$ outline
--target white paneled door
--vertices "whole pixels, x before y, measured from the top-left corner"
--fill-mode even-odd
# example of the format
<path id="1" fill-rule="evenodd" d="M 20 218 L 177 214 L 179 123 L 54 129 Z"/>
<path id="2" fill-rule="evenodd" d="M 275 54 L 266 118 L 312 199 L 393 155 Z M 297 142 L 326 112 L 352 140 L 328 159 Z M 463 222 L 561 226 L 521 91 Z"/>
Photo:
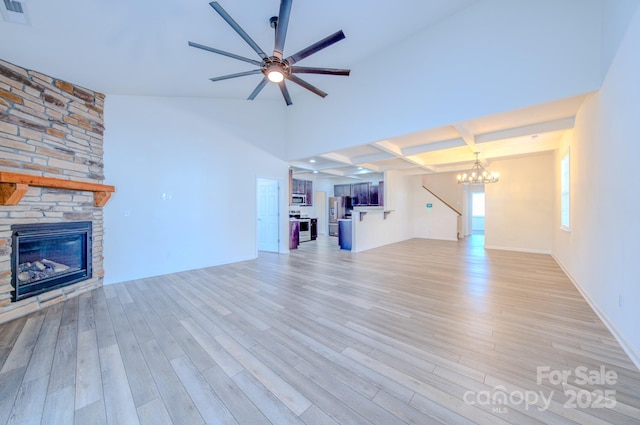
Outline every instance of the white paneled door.
<path id="1" fill-rule="evenodd" d="M 259 251 L 279 252 L 279 185 L 277 180 L 258 178 L 257 183 L 257 245 Z"/>

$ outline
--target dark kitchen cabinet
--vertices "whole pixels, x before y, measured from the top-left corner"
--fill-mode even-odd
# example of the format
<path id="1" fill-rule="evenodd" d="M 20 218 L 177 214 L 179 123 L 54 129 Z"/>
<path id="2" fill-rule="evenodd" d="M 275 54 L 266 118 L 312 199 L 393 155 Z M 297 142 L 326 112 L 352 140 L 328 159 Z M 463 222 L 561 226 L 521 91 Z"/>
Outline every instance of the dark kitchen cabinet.
<path id="1" fill-rule="evenodd" d="M 370 205 L 369 201 L 370 191 L 370 182 L 365 182 L 363 183 L 356 183 L 351 185 L 352 193 L 352 206 L 363 206 Z"/>
<path id="2" fill-rule="evenodd" d="M 384 202 L 384 181 L 380 181 L 376 184 L 373 182 L 367 182 L 348 184 L 342 184 L 334 185 L 334 196 L 337 197 L 343 196 L 350 197 L 351 202 L 351 206 L 383 206 Z"/>
<path id="3" fill-rule="evenodd" d="M 341 184 L 337 185 L 334 185 L 334 195 L 335 197 L 348 196 L 348 197 L 352 196 L 351 189 L 352 185 L 350 184 Z"/>
<path id="4" fill-rule="evenodd" d="M 313 181 L 305 180 L 304 190 L 306 191 L 302 192 L 306 194 L 306 205 L 311 206 L 313 205 Z"/>
<path id="5" fill-rule="evenodd" d="M 378 185 L 370 185 L 369 192 L 369 205 L 375 206 L 379 205 L 379 196 Z"/>
<path id="6" fill-rule="evenodd" d="M 292 194 L 298 194 L 305 195 L 306 199 L 306 203 L 303 205 L 312 206 L 313 202 L 313 181 L 307 180 L 297 179 L 293 178 L 292 181 Z"/>
<path id="7" fill-rule="evenodd" d="M 306 194 L 305 189 L 306 191 L 305 184 L 305 180 L 297 179 L 294 178 L 292 181 L 293 190 L 291 191 L 295 194 Z"/>
<path id="8" fill-rule="evenodd" d="M 310 221 L 310 230 L 311 240 L 316 240 L 317 238 L 318 231 L 317 230 L 318 224 L 317 226 L 318 219 L 316 218 L 311 218 Z"/>
<path id="9" fill-rule="evenodd" d="M 299 221 L 297 221 L 291 220 L 293 221 L 289 221 L 289 249 L 297 249 L 299 245 L 299 225 L 300 225 Z"/>

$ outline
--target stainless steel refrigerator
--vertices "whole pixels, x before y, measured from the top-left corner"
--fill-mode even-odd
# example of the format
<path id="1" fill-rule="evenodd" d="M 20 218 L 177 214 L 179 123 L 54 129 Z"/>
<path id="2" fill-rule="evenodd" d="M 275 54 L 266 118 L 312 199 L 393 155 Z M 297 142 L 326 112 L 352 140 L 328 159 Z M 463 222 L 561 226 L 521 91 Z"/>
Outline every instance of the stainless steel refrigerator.
<path id="1" fill-rule="evenodd" d="M 350 197 L 343 196 L 341 197 L 329 197 L 329 236 L 338 236 L 339 232 L 338 221 L 340 219 L 348 218 L 351 212 L 351 206 Z"/>

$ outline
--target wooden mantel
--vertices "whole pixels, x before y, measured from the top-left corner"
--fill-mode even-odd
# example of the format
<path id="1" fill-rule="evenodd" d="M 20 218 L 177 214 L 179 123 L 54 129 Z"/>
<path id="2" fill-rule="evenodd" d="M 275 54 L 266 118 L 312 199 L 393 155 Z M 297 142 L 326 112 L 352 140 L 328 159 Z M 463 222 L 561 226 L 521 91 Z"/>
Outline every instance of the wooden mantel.
<path id="1" fill-rule="evenodd" d="M 0 205 L 17 205 L 27 192 L 30 186 L 94 192 L 94 205 L 98 207 L 103 207 L 108 201 L 111 195 L 115 190 L 114 186 L 61 179 L 5 172 L 0 172 Z"/>

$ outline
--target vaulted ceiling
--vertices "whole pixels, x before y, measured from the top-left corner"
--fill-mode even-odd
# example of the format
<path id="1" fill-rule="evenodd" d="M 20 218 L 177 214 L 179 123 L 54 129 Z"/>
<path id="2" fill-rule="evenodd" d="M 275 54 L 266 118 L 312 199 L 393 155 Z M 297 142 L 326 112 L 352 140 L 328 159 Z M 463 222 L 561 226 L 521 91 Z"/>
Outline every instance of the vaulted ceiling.
<path id="1" fill-rule="evenodd" d="M 20 2 L 24 10 L 25 24 L 0 21 L 0 59 L 108 94 L 246 99 L 263 76 L 254 75 L 212 83 L 209 78 L 256 68 L 246 63 L 187 46 L 187 41 L 192 41 L 258 60 L 255 53 L 205 1 L 197 0 L 67 0 L 63 2 L 29 0 Z M 364 172 L 402 169 L 417 173 L 456 171 L 470 168 L 476 151 L 486 166 L 495 158 L 529 154 L 555 149 L 563 132 L 572 128 L 575 115 L 588 93 L 505 112 L 448 123 L 444 125 L 373 140 L 365 144 L 327 151 L 319 151 L 313 156 L 294 158 L 291 163 L 297 173 L 317 172 L 326 177 L 358 176 Z M 351 68 L 376 57 L 384 58 L 387 52 L 411 37 L 464 11 L 483 0 L 399 0 L 389 3 L 366 0 L 325 0 L 321 2 L 294 0 L 285 48 L 285 57 L 342 28 L 347 38 L 305 59 L 300 65 L 339 68 Z M 274 34 L 268 18 L 278 14 L 279 0 L 221 0 L 220 3 L 266 52 L 273 48 Z M 349 77 L 313 75 L 304 78 L 331 95 L 350 82 L 338 81 Z M 269 84 L 256 99 L 269 108 L 285 108 L 279 89 Z M 294 104 L 315 95 L 296 85 L 288 84 Z"/>
<path id="2" fill-rule="evenodd" d="M 186 96 L 246 99 L 262 77 L 257 75 L 212 84 L 209 78 L 256 68 L 249 64 L 187 46 L 189 40 L 254 59 L 260 58 L 215 11 L 206 0 L 69 0 L 54 2 L 43 0 L 19 0 L 26 13 L 27 25 L 0 21 L 0 55 L 7 61 L 108 94 L 168 96 Z M 476 2 L 478 0 L 398 0 L 391 3 L 378 3 L 365 0 L 330 0 L 316 1 L 294 0 L 284 52 L 290 55 L 341 29 L 346 33 L 346 39 L 300 62 L 303 66 L 349 67 L 367 57 L 389 48 L 418 31 L 436 23 Z M 269 53 L 274 45 L 274 32 L 268 20 L 279 13 L 279 0 L 219 0 L 221 5 L 264 51 Z M 331 95 L 333 77 L 317 76 L 308 78 Z M 258 99 L 283 99 L 277 87 L 267 87 Z M 291 87 L 293 99 L 313 95 L 299 87 Z"/>

